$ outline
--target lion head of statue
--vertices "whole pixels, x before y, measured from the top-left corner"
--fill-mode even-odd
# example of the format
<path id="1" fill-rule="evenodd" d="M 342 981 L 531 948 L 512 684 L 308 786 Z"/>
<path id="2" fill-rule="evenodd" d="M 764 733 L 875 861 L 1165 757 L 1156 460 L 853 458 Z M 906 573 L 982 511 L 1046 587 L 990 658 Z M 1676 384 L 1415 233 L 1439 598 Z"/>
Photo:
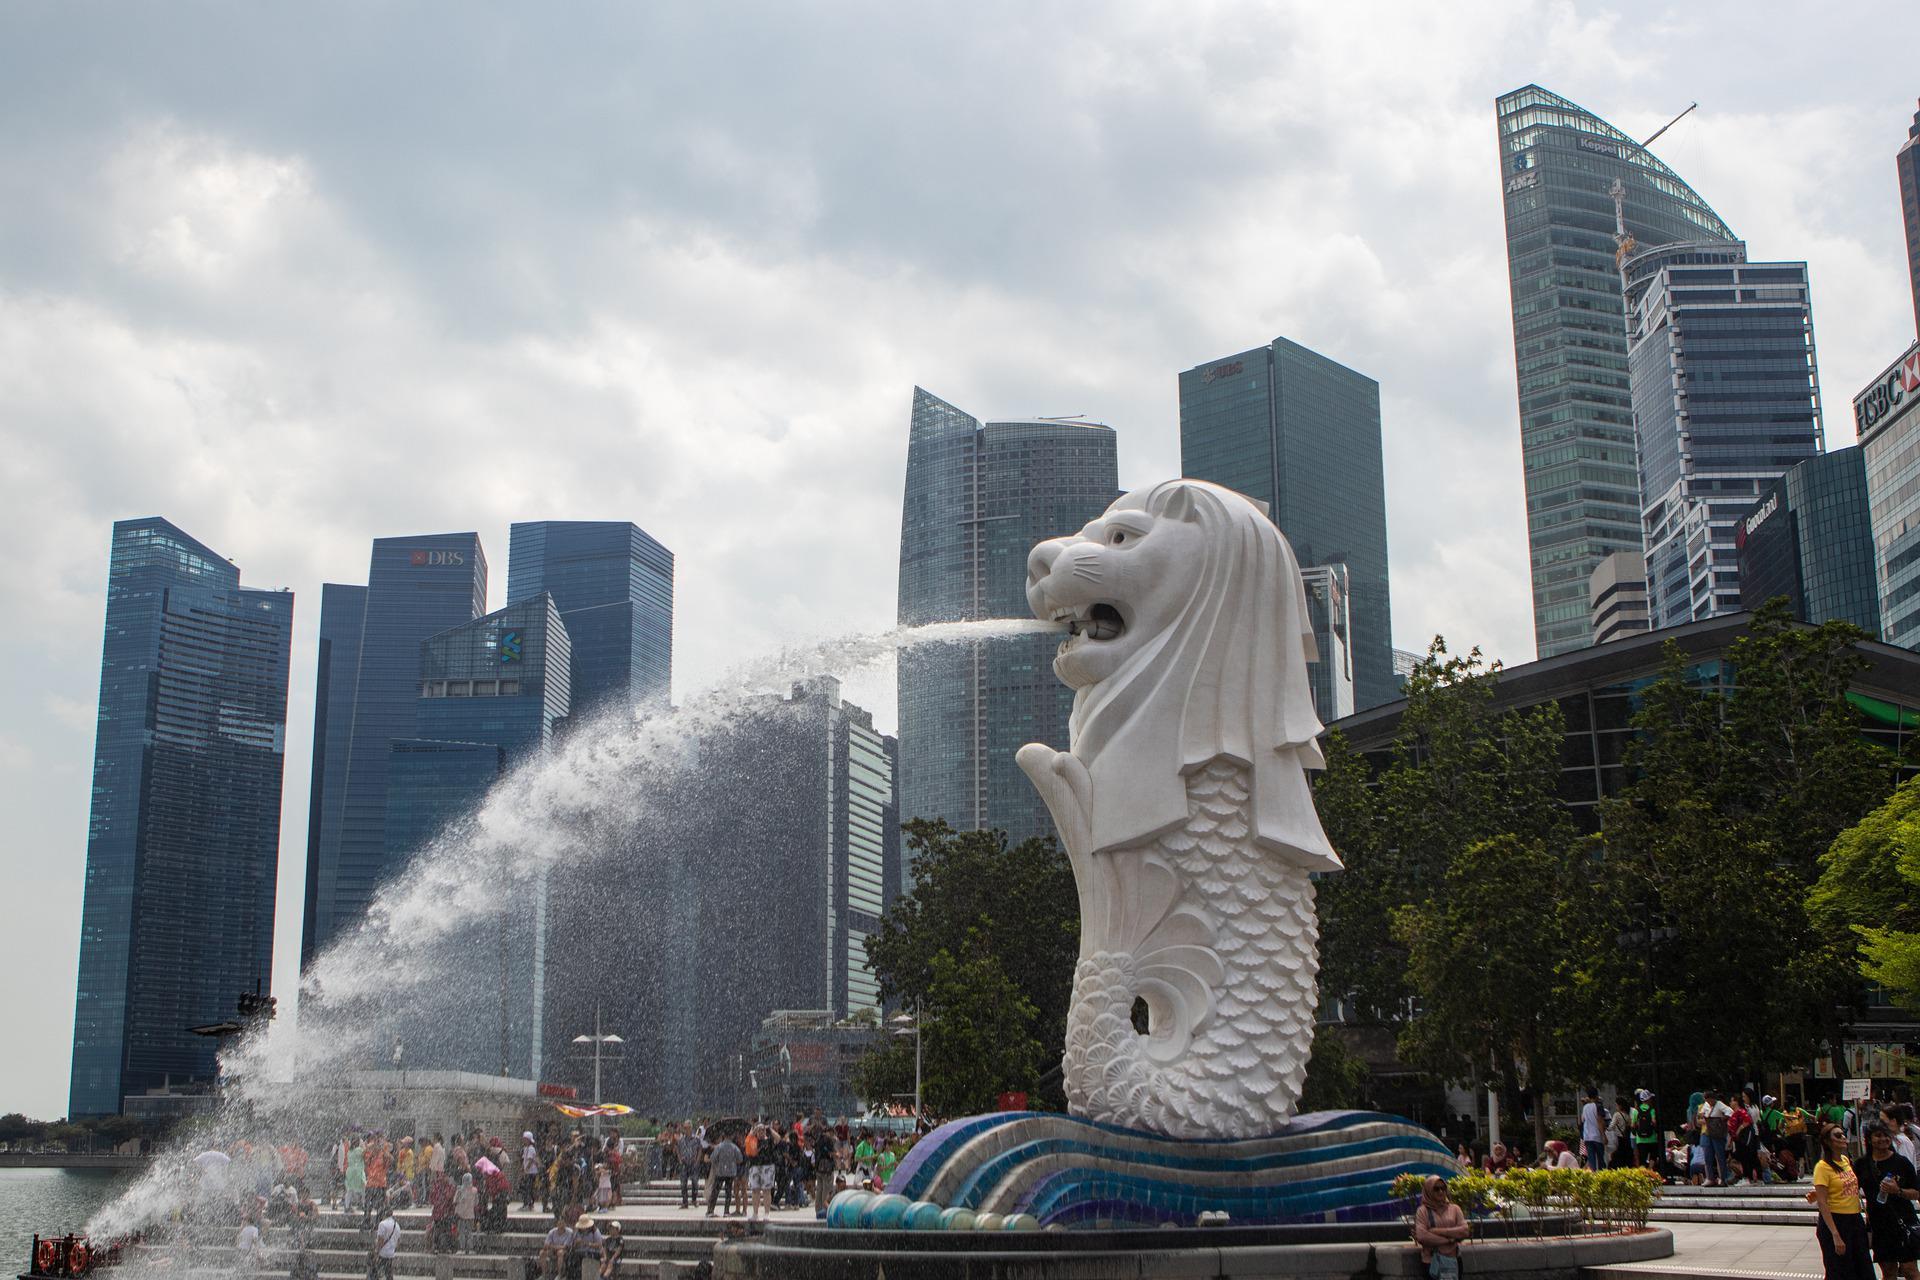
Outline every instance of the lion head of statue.
<path id="1" fill-rule="evenodd" d="M 1289 544 L 1260 508 L 1239 492 L 1184 478 L 1122 496 L 1078 533 L 1041 543 L 1029 554 L 1027 598 L 1036 616 L 1070 628 L 1053 664 L 1057 676 L 1076 691 L 1070 726 L 1072 755 L 1085 765 L 1092 782 L 1089 810 L 1091 853 L 1137 843 L 1187 820 L 1186 775 L 1222 755 L 1246 764 L 1252 774 L 1255 838 L 1262 846 L 1317 871 L 1340 867 L 1315 815 L 1303 770 L 1324 764 L 1315 741 L 1322 728 L 1313 705 L 1305 664 L 1316 656 L 1303 581 Z"/>

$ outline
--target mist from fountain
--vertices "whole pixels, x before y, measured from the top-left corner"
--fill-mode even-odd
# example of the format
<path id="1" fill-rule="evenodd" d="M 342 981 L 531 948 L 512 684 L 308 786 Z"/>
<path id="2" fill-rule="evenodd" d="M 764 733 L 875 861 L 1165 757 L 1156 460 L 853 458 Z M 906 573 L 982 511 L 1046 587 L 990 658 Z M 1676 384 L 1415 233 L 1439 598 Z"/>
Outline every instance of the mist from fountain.
<path id="1" fill-rule="evenodd" d="M 230 1042 L 220 1054 L 224 1084 L 218 1105 L 158 1152 L 144 1176 L 89 1221 L 85 1232 L 97 1242 L 153 1232 L 179 1220 L 201 1192 L 197 1152 L 299 1140 L 314 1156 L 309 1186 L 318 1190 L 325 1146 L 339 1134 L 317 1131 L 316 1092 L 348 1071 L 383 1065 L 400 1028 L 418 1061 L 448 1043 L 473 1039 L 462 1012 L 489 1023 L 500 998 L 496 967 L 476 950 L 503 919 L 503 907 L 561 875 L 569 885 L 588 885 L 629 847 L 629 833 L 668 819 L 676 782 L 698 767 L 700 740 L 735 728 L 773 697 L 812 677 L 857 673 L 909 650 L 1060 631 L 1060 626 L 1031 619 L 1000 619 L 906 627 L 804 643 L 738 667 L 671 710 L 602 716 L 569 732 L 556 748 L 502 777 L 477 808 L 415 854 L 401 873 L 379 890 L 359 930 L 341 936 L 313 961 L 302 978 L 297 1021 L 264 1027 Z"/>

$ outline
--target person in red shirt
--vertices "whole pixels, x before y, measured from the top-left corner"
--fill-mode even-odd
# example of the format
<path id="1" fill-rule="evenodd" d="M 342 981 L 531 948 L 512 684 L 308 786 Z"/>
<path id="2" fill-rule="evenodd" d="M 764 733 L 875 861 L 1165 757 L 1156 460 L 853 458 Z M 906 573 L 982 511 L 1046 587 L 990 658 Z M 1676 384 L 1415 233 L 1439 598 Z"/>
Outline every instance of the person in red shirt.
<path id="1" fill-rule="evenodd" d="M 387 1194 L 391 1154 L 382 1134 L 376 1133 L 368 1143 L 364 1156 L 367 1192 L 370 1209 L 376 1216 L 383 1213 L 387 1205 Z"/>

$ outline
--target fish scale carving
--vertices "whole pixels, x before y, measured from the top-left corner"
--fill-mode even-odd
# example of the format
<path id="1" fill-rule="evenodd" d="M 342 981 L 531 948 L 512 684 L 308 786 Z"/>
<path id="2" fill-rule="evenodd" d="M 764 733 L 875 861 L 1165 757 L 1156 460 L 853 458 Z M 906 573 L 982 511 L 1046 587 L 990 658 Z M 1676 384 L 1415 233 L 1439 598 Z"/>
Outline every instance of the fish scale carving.
<path id="1" fill-rule="evenodd" d="M 1066 1092 L 1073 1111 L 1176 1137 L 1252 1137 L 1274 1132 L 1293 1115 L 1298 1099 L 1298 1072 L 1255 1070 L 1266 1062 L 1305 1064 L 1311 1051 L 1312 1021 L 1300 1014 L 1315 1007 L 1318 963 L 1314 887 L 1310 874 L 1259 849 L 1250 837 L 1248 769 L 1221 756 L 1188 777 L 1189 819 L 1184 826 L 1155 840 L 1148 852 L 1178 872 L 1182 885 L 1169 910 L 1194 909 L 1217 922 L 1223 934 L 1214 950 L 1224 970 L 1207 1015 L 1184 1052 L 1167 1064 L 1152 1060 L 1147 1039 L 1132 1028 L 1131 1009 L 1142 988 L 1136 956 L 1104 950 L 1082 958 L 1077 968 L 1063 1067 Z"/>

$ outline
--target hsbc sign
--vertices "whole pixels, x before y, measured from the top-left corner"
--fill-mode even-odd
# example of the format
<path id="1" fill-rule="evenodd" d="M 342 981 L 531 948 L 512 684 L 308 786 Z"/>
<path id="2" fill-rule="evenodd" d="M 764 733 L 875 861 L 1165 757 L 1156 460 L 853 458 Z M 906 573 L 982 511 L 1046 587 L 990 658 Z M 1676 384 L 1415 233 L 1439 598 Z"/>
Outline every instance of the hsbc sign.
<path id="1" fill-rule="evenodd" d="M 465 564 L 464 554 L 460 551 L 446 550 L 412 550 L 410 554 L 410 565 L 414 567 L 445 566 L 461 566 Z"/>
<path id="2" fill-rule="evenodd" d="M 1862 440 L 1908 410 L 1920 396 L 1920 342 L 1916 342 L 1905 354 L 1870 384 L 1854 401 L 1857 431 Z"/>

